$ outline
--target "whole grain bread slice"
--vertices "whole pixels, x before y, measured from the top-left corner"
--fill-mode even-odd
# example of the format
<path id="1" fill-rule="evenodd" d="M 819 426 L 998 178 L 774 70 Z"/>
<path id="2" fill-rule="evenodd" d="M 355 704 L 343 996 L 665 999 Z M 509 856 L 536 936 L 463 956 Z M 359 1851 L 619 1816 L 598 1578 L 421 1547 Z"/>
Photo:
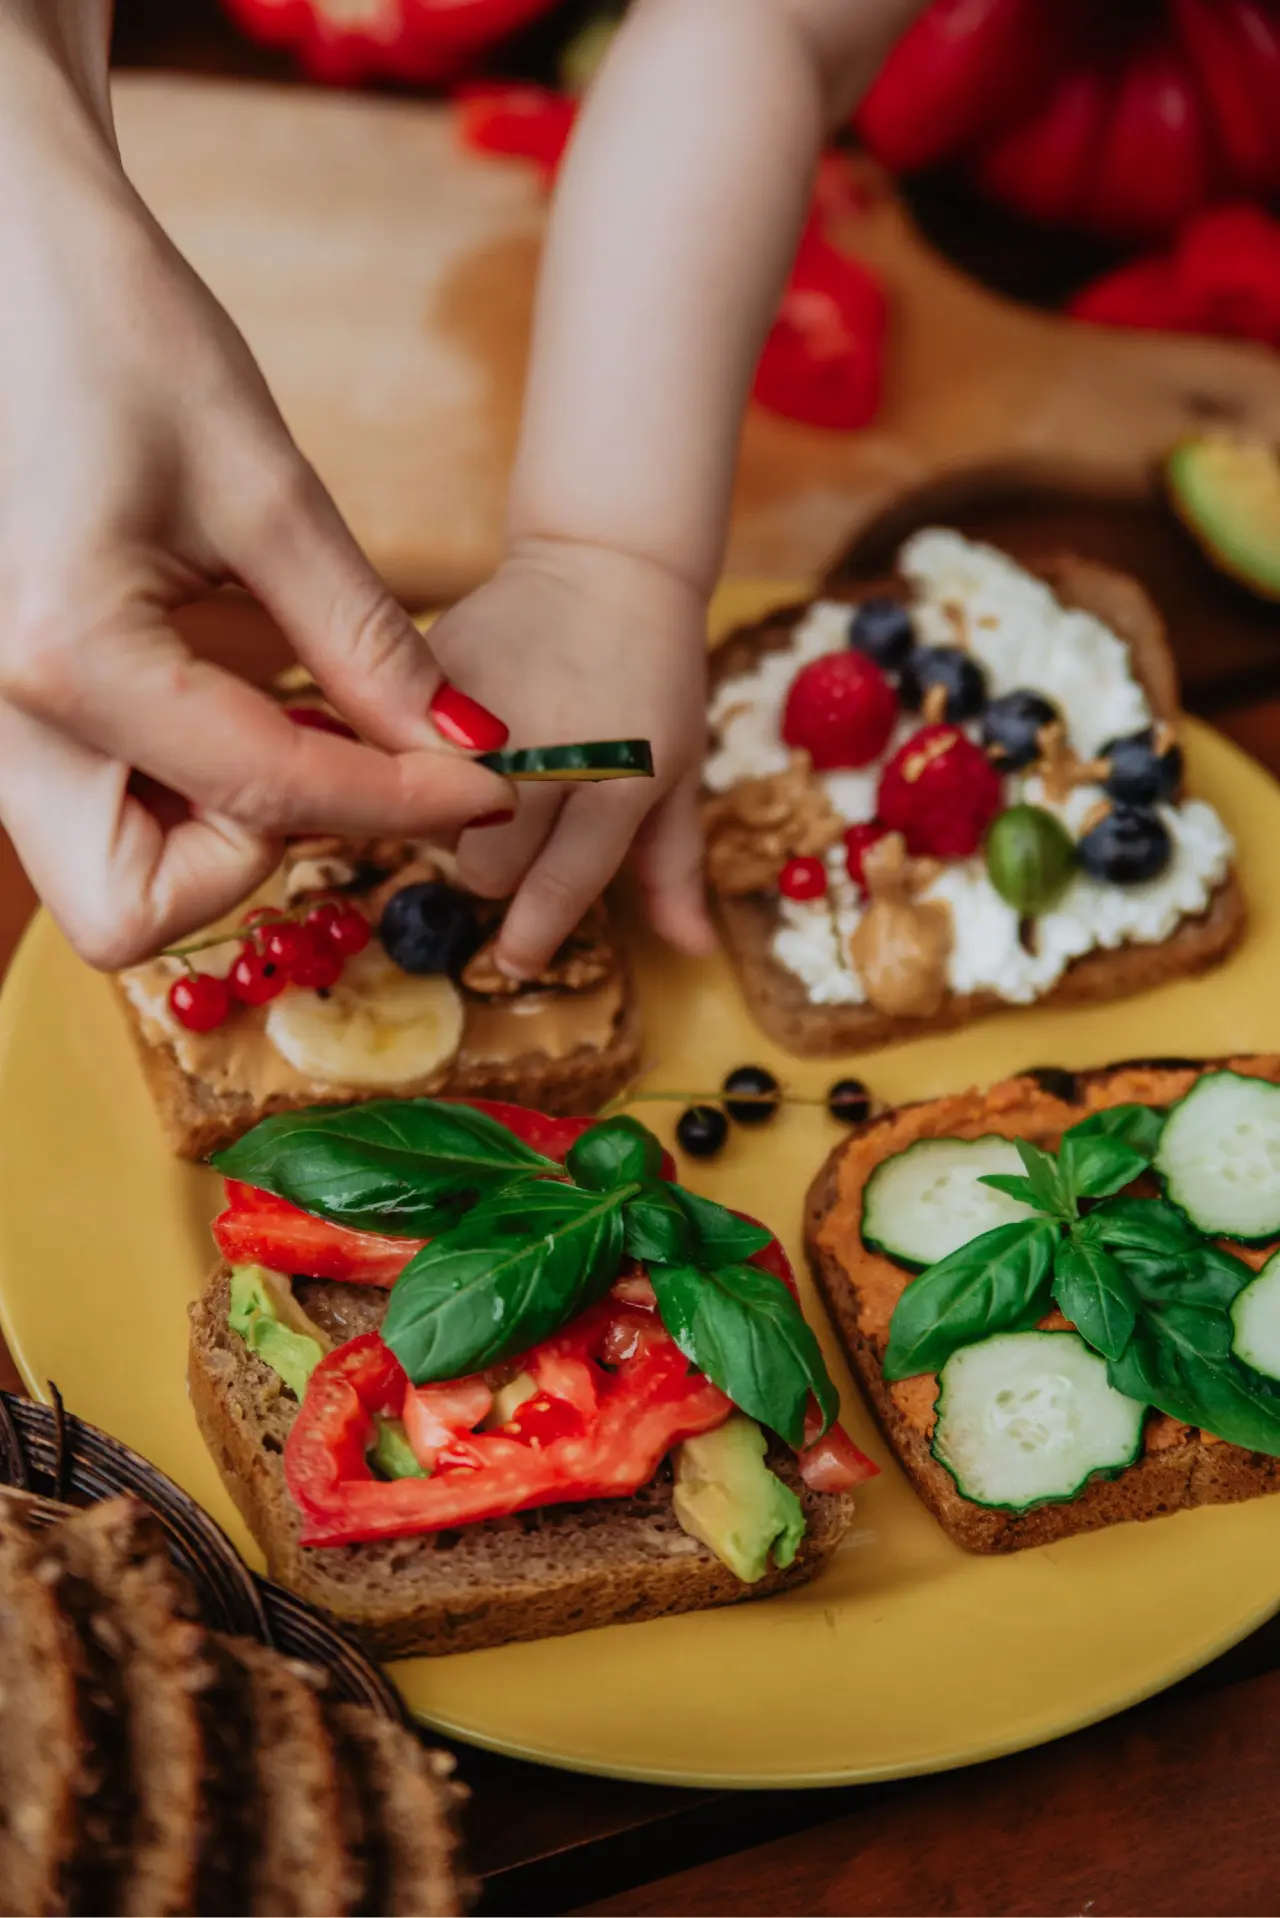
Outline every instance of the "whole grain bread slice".
<path id="1" fill-rule="evenodd" d="M 931 1450 L 930 1422 L 920 1416 L 936 1395 L 937 1381 L 923 1378 L 892 1387 L 882 1373 L 887 1333 L 877 1306 L 888 1270 L 903 1290 L 911 1277 L 860 1242 L 862 1191 L 873 1167 L 915 1137 L 1007 1132 L 1052 1147 L 1065 1129 L 1095 1111 L 1128 1101 L 1164 1105 L 1182 1096 L 1202 1072 L 1223 1066 L 1280 1084 L 1280 1055 L 1253 1055 L 1238 1059 L 1129 1061 L 1077 1074 L 1057 1067 L 1025 1074 L 955 1100 L 931 1100 L 881 1113 L 853 1129 L 831 1153 L 809 1189 L 806 1202 L 806 1245 L 810 1263 L 850 1363 L 904 1474 L 949 1536 L 964 1549 L 979 1553 L 1005 1553 L 1113 1525 L 1208 1504 L 1233 1503 L 1280 1490 L 1280 1460 L 1218 1441 L 1157 1414 L 1149 1415 L 1146 1450 L 1138 1461 L 1112 1478 L 1094 1478 L 1076 1498 L 1018 1514 L 984 1507 L 964 1497 Z M 1035 1097 L 1036 1124 L 1013 1130 L 1012 1116 Z"/>
<path id="2" fill-rule="evenodd" d="M 472 1887 L 458 1865 L 458 1814 L 466 1791 L 453 1780 L 453 1761 L 446 1753 L 425 1748 L 411 1731 L 354 1704 L 338 1704 L 329 1709 L 331 1728 L 361 1814 L 361 1881 L 351 1911 L 359 1918 L 450 1918 L 467 1907 Z"/>
<path id="3" fill-rule="evenodd" d="M 908 1020 L 888 1015 L 869 1005 L 820 1005 L 811 1000 L 802 982 L 773 956 L 772 945 L 778 922 L 776 899 L 768 893 L 717 899 L 726 945 L 751 1013 L 769 1037 L 794 1054 L 817 1057 L 870 1049 L 889 1042 L 956 1028 L 986 1014 L 1010 1009 L 994 992 L 949 993 L 932 1017 Z M 1219 962 L 1239 942 L 1245 928 L 1245 900 L 1233 872 L 1214 892 L 1204 913 L 1184 918 L 1169 939 L 1158 945 L 1127 944 L 1112 950 L 1094 949 L 1069 965 L 1055 987 L 1036 1002 L 1038 1007 L 1066 1007 L 1115 1000 L 1199 972 Z M 1093 613 L 1128 645 L 1135 674 L 1157 718 L 1175 722 L 1180 713 L 1176 668 L 1160 615 L 1143 588 L 1128 575 L 1070 554 L 1043 559 L 1031 569 L 1046 581 L 1063 604 Z M 792 606 L 730 637 L 712 658 L 712 686 L 748 670 L 763 654 L 785 648 L 804 606 Z M 852 603 L 887 592 L 902 593 L 900 584 L 890 580 L 838 596 Z"/>
<path id="4" fill-rule="evenodd" d="M 343 1547 L 302 1547 L 298 1515 L 285 1486 L 281 1455 L 298 1406 L 274 1373 L 250 1352 L 228 1325 L 229 1273 L 220 1266 L 192 1310 L 188 1382 L 197 1422 L 232 1496 L 266 1555 L 271 1575 L 347 1627 L 372 1651 L 382 1656 L 452 1653 L 729 1604 L 804 1583 L 830 1558 L 853 1521 L 852 1497 L 812 1492 L 800 1479 L 793 1455 L 776 1445 L 769 1465 L 799 1495 L 807 1520 L 806 1534 L 794 1563 L 748 1587 L 678 1525 L 667 1468 L 632 1498 L 550 1507 L 429 1535 Z M 306 1310 L 326 1322 L 326 1293 L 346 1338 L 379 1323 L 387 1295 L 364 1288 L 316 1283 L 303 1289 Z"/>

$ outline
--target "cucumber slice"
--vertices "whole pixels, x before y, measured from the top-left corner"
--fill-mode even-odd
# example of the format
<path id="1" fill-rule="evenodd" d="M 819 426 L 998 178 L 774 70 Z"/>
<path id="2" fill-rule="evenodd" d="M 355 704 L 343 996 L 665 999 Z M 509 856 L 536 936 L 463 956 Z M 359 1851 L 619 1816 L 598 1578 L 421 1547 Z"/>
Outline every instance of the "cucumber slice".
<path id="1" fill-rule="evenodd" d="M 544 780 L 551 781 L 594 782 L 610 779 L 653 776 L 652 749 L 648 739 L 632 739 L 500 750 L 480 755 L 479 764 L 509 779 L 520 781 Z"/>
<path id="2" fill-rule="evenodd" d="M 1204 1075 L 1170 1112 L 1153 1165 L 1165 1180 L 1167 1195 L 1203 1234 L 1263 1243 L 1280 1233 L 1280 1086 L 1227 1071 Z"/>
<path id="3" fill-rule="evenodd" d="M 1237 1295 L 1230 1308 L 1234 1329 L 1232 1349 L 1236 1356 L 1252 1369 L 1273 1379 L 1280 1380 L 1280 1253 L 1276 1253 Z"/>
<path id="4" fill-rule="evenodd" d="M 1033 1216 L 1033 1208 L 978 1182 L 983 1174 L 1025 1174 L 1013 1142 L 995 1134 L 972 1140 L 949 1138 L 921 1141 L 878 1165 L 865 1186 L 862 1231 L 863 1241 L 913 1271 L 932 1265 L 985 1231 Z"/>
<path id="5" fill-rule="evenodd" d="M 1136 1461 L 1141 1452 L 1145 1405 L 1116 1390 L 1108 1381 L 1106 1363 L 1073 1331 L 999 1334 L 956 1351 L 942 1369 L 932 1450 L 963 1496 L 980 1505 L 1017 1512 L 1074 1498 L 1095 1474 L 1113 1476 Z"/>

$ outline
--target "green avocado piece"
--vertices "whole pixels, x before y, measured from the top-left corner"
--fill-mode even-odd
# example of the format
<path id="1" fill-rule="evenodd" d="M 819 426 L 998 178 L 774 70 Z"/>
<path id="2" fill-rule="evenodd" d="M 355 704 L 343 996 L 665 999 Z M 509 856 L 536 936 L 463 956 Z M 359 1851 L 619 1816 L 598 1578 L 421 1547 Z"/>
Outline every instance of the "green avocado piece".
<path id="1" fill-rule="evenodd" d="M 718 1429 L 683 1442 L 675 1452 L 674 1510 L 683 1529 L 708 1547 L 743 1583 L 755 1583 L 765 1575 L 771 1559 L 780 1570 L 792 1564 L 806 1529 L 799 1498 L 765 1465 L 766 1439 L 758 1423 L 736 1412 Z"/>
<path id="2" fill-rule="evenodd" d="M 1280 455 L 1275 448 L 1258 441 L 1220 437 L 1185 439 L 1166 457 L 1165 474 L 1170 500 L 1180 519 L 1217 567 L 1262 597 L 1280 601 Z"/>
<path id="3" fill-rule="evenodd" d="M 375 1441 L 368 1455 L 373 1468 L 388 1480 L 410 1477 L 426 1478 L 430 1475 L 418 1460 L 411 1447 L 403 1424 L 400 1420 L 375 1414 Z"/>
<path id="4" fill-rule="evenodd" d="M 228 1323 L 253 1353 L 272 1369 L 300 1402 L 303 1397 L 312 1371 L 330 1344 L 318 1327 L 302 1330 L 311 1323 L 295 1302 L 290 1316 L 295 1323 L 285 1324 L 277 1295 L 278 1275 L 261 1266 L 251 1265 L 232 1268 Z"/>

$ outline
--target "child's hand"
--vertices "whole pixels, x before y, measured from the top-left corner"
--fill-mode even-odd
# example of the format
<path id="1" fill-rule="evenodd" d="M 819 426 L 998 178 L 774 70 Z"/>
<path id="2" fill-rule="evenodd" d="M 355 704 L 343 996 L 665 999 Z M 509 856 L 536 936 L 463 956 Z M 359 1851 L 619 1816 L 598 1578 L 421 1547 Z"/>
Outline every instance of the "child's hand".
<path id="1" fill-rule="evenodd" d="M 460 849 L 460 876 L 476 891 L 494 897 L 516 893 L 502 931 L 498 962 L 517 977 L 535 975 L 616 872 L 637 834 L 636 865 L 656 930 L 685 952 L 704 953 L 715 943 L 703 897 L 696 796 L 704 735 L 705 611 L 701 595 L 651 562 L 592 546 L 531 539 L 513 552 L 493 579 L 434 624 L 430 639 L 443 666 L 510 721 L 514 746 L 642 736 L 653 742 L 655 778 L 594 784 L 521 786 L 517 817 L 509 826 L 464 835 Z"/>
<path id="2" fill-rule="evenodd" d="M 0 175 L 22 187 L 0 197 L 0 813 L 34 882 L 83 956 L 105 968 L 134 961 L 236 904 L 273 865 L 280 835 L 303 830 L 399 833 L 450 830 L 511 803 L 511 787 L 450 748 L 429 715 L 441 675 L 428 646 L 379 581 L 285 429 L 243 339 L 127 187 L 104 124 L 39 37 L 42 26 L 83 17 L 64 7 L 33 14 L 0 0 Z M 274 703 L 239 679 L 191 656 L 173 625 L 173 612 L 230 579 L 250 587 L 269 608 L 336 705 L 376 744 L 368 747 L 292 725 Z"/>

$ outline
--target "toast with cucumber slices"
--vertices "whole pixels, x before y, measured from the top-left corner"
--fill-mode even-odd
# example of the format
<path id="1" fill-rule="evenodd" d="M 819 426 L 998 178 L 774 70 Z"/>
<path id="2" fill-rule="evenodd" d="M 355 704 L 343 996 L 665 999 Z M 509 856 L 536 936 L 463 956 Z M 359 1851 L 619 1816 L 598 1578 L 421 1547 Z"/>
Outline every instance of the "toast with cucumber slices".
<path id="1" fill-rule="evenodd" d="M 954 1542 L 973 1552 L 1002 1553 L 1118 1523 L 1280 1491 L 1280 1054 L 1216 1060 L 1131 1061 L 1083 1072 L 1034 1070 L 990 1087 L 887 1111 L 860 1124 L 829 1156 L 808 1194 L 806 1240 L 812 1267 L 853 1367 L 903 1471 Z"/>
<path id="2" fill-rule="evenodd" d="M 277 871 L 244 911 L 188 945 L 118 975 L 119 996 L 166 1135 L 177 1154 L 198 1161 L 269 1116 L 322 1103 L 351 1104 L 387 1095 L 499 1098 L 561 1114 L 594 1111 L 635 1075 L 639 1056 L 639 1014 L 631 976 L 603 905 L 595 907 L 535 981 L 520 987 L 499 972 L 490 956 L 502 909 L 461 889 L 448 853 L 401 839 L 353 842 L 330 838 L 294 841 Z"/>
<path id="3" fill-rule="evenodd" d="M 1158 610 L 1134 579 L 1070 555 L 1031 569 L 946 529 L 924 529 L 902 547 L 898 577 L 851 600 L 829 596 L 783 610 L 729 638 L 714 657 L 703 800 L 710 883 L 748 1009 L 774 1041 L 798 1054 L 833 1055 L 953 1027 L 1013 1005 L 1105 1002 L 1214 965 L 1240 938 L 1246 916 L 1229 833 L 1211 806 L 1185 791 L 1177 675 Z"/>

